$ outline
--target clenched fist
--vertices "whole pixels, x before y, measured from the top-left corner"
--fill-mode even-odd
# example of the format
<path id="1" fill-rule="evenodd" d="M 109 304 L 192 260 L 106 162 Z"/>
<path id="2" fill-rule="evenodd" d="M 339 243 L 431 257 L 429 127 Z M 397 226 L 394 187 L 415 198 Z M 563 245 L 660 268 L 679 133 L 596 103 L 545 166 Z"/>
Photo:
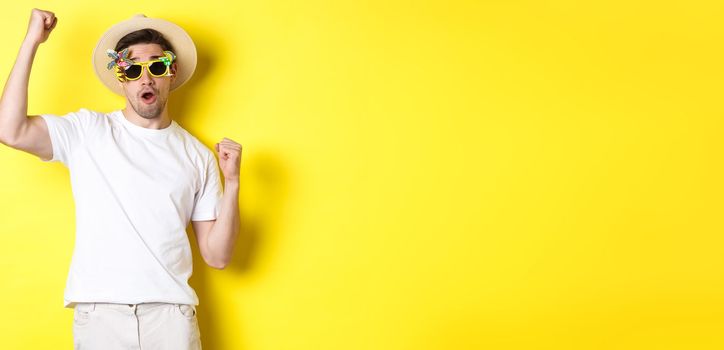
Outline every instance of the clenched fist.
<path id="1" fill-rule="evenodd" d="M 57 18 L 53 12 L 36 9 L 33 9 L 30 17 L 26 38 L 29 41 L 35 44 L 40 44 L 46 41 L 51 32 L 55 27 L 57 23 Z"/>
<path id="2" fill-rule="evenodd" d="M 223 140 L 216 144 L 215 147 L 218 154 L 220 167 L 224 175 L 225 181 L 238 181 L 239 179 L 242 146 L 232 140 L 224 137 Z"/>

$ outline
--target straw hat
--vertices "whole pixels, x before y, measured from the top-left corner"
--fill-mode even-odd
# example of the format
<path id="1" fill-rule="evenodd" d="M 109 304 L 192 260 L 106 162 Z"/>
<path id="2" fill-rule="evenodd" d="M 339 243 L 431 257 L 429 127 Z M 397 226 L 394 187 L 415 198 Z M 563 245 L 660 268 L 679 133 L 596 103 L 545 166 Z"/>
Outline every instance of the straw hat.
<path id="1" fill-rule="evenodd" d="M 195 69 L 197 61 L 197 55 L 196 48 L 192 39 L 182 28 L 172 22 L 155 18 L 149 18 L 142 14 L 134 16 L 128 20 L 119 23 L 111 27 L 100 39 L 93 51 L 93 62 L 95 73 L 104 85 L 116 94 L 125 95 L 113 71 L 106 68 L 111 59 L 106 53 L 106 49 L 114 49 L 119 40 L 127 34 L 140 29 L 150 28 L 159 31 L 171 45 L 176 56 L 177 67 L 176 78 L 169 89 L 173 90 L 184 84 L 192 75 Z"/>

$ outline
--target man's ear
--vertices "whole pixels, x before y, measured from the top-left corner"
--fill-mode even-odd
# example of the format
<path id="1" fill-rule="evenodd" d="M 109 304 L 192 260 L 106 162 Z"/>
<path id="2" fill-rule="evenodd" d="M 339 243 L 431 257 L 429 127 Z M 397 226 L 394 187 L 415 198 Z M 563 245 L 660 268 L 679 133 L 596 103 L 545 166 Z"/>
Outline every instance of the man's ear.
<path id="1" fill-rule="evenodd" d="M 170 71 L 172 75 L 173 74 L 171 78 L 174 80 L 176 79 L 176 75 L 178 70 L 178 67 L 176 62 L 173 62 L 170 67 Z"/>

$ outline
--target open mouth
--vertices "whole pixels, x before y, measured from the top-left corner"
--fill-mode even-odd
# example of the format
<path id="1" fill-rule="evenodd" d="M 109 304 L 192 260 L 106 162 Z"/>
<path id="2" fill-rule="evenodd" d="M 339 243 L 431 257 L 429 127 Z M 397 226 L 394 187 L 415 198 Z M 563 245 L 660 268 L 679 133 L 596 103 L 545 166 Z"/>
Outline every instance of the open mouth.
<path id="1" fill-rule="evenodd" d="M 143 93 L 141 96 L 142 101 L 147 104 L 151 104 L 155 102 L 156 100 L 156 95 L 152 92 L 145 92 L 147 93 Z"/>

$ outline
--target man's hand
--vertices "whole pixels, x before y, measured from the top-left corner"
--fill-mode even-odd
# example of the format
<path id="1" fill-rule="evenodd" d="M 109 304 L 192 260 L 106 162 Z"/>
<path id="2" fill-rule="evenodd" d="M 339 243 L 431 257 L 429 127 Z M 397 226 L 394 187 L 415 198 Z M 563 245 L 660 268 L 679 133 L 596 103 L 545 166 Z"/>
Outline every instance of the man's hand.
<path id="1" fill-rule="evenodd" d="M 54 29 L 57 23 L 57 19 L 53 12 L 36 9 L 32 9 L 27 32 L 26 39 L 32 43 L 38 45 L 45 42 L 53 29 Z"/>
<path id="2" fill-rule="evenodd" d="M 215 145 L 216 150 L 218 153 L 220 167 L 224 175 L 225 181 L 238 181 L 239 179 L 242 146 L 230 139 L 225 138 L 223 140 Z"/>

